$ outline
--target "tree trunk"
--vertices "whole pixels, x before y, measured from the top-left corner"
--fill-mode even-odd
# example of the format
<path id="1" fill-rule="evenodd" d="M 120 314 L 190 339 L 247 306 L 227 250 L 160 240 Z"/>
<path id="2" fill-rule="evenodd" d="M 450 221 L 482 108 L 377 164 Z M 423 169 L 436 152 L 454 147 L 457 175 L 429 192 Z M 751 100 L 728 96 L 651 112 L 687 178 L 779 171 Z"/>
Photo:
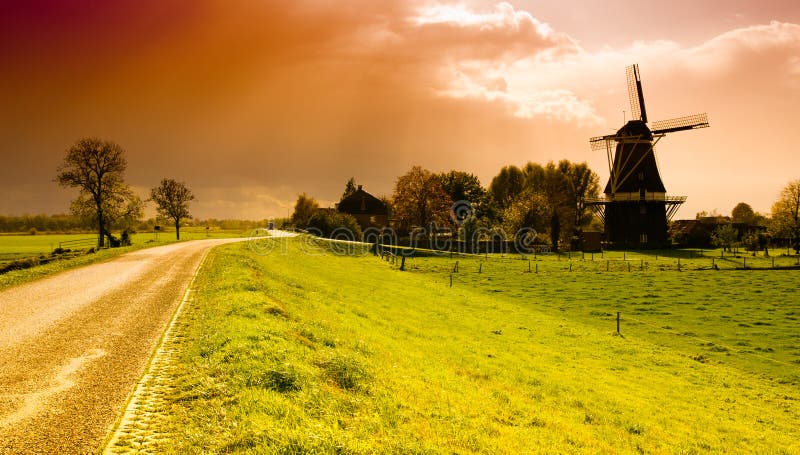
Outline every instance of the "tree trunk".
<path id="1" fill-rule="evenodd" d="M 176 240 L 179 240 L 180 238 L 179 231 L 179 227 L 180 223 L 179 219 L 176 219 L 175 222 L 176 236 Z"/>
<path id="2" fill-rule="evenodd" d="M 97 211 L 98 221 L 98 248 L 102 248 L 104 245 L 105 232 L 104 223 L 104 218 L 102 210 L 98 206 L 98 213 Z"/>
<path id="3" fill-rule="evenodd" d="M 558 241 L 560 237 L 560 223 L 558 217 L 558 215 L 554 213 L 551 218 L 551 240 L 552 248 L 553 252 L 558 252 Z"/>

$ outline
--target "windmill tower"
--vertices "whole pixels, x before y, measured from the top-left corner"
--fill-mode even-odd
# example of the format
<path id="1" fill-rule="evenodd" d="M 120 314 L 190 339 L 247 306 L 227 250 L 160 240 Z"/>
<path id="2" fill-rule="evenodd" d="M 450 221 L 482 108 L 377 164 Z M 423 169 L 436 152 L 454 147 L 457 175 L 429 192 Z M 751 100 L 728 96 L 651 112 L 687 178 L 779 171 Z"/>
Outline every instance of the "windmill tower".
<path id="1" fill-rule="evenodd" d="M 709 127 L 706 113 L 654 122 L 649 127 L 638 64 L 626 67 L 627 82 L 632 115 L 632 119 L 614 134 L 590 138 L 592 150 L 606 149 L 610 176 L 601 199 L 591 200 L 586 202 L 604 222 L 607 242 L 613 247 L 650 248 L 660 248 L 667 245 L 667 223 L 685 200 L 685 196 L 667 196 L 658 168 L 654 147 L 667 133 Z"/>

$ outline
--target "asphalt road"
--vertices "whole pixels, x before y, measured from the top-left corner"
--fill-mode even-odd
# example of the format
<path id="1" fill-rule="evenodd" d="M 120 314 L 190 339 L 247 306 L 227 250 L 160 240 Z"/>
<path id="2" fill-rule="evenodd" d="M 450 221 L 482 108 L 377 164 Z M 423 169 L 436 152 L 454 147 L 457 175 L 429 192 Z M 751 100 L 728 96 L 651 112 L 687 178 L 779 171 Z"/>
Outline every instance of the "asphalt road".
<path id="1" fill-rule="evenodd" d="M 0 292 L 0 453 L 96 453 L 111 427 L 122 412 L 127 398 L 141 376 L 152 352 L 182 297 L 205 252 L 212 247 L 239 239 L 215 239 L 188 242 L 136 251 L 109 261 L 76 269 Z"/>

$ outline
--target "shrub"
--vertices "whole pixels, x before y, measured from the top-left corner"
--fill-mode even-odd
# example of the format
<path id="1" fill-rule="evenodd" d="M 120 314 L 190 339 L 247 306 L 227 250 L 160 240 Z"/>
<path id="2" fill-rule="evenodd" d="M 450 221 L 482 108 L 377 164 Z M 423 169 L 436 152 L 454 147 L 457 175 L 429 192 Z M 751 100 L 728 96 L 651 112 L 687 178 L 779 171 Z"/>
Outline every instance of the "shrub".
<path id="1" fill-rule="evenodd" d="M 334 234 L 338 234 L 342 231 L 347 232 L 347 239 L 343 238 L 339 235 L 336 236 L 342 240 L 356 240 L 360 239 L 362 234 L 361 229 L 357 221 L 352 215 L 324 210 L 319 210 L 313 214 L 308 223 L 308 227 L 318 230 L 317 234 L 321 234 L 324 237 L 330 237 Z"/>
<path id="2" fill-rule="evenodd" d="M 319 363 L 323 369 L 325 377 L 332 381 L 344 390 L 363 390 L 369 378 L 369 374 L 359 359 L 349 356 L 335 354 Z"/>
<path id="3" fill-rule="evenodd" d="M 36 235 L 37 233 L 37 229 L 34 227 L 30 229 L 29 232 L 30 235 Z"/>
<path id="4" fill-rule="evenodd" d="M 247 379 L 247 385 L 251 387 L 261 387 L 283 393 L 301 390 L 300 377 L 295 368 L 291 365 L 285 364 L 256 375 L 252 376 Z"/>
<path id="5" fill-rule="evenodd" d="M 13 261 L 0 268 L 0 274 L 9 272 L 15 270 L 21 270 L 31 268 L 37 266 L 42 262 L 39 259 L 34 257 L 35 258 L 30 258 L 18 260 Z"/>

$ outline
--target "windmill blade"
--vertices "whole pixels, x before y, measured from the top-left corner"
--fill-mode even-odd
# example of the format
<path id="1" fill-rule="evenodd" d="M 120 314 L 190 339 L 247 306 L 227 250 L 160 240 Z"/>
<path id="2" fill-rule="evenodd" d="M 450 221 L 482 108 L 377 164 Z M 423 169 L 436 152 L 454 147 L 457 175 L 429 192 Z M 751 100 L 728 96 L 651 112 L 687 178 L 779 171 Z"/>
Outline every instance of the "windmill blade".
<path id="1" fill-rule="evenodd" d="M 653 122 L 651 130 L 654 135 L 701 128 L 709 127 L 708 118 L 706 113 L 698 114 L 660 121 Z"/>
<path id="2" fill-rule="evenodd" d="M 626 76 L 628 88 L 630 105 L 632 114 L 632 120 L 641 120 L 647 123 L 647 118 L 643 94 L 640 74 L 638 64 L 634 64 L 626 67 Z"/>
<path id="3" fill-rule="evenodd" d="M 615 135 L 607 135 L 605 136 L 599 136 L 590 138 L 590 142 L 591 148 L 594 151 L 606 148 L 608 147 L 607 142 L 610 141 L 615 141 L 618 137 Z"/>

